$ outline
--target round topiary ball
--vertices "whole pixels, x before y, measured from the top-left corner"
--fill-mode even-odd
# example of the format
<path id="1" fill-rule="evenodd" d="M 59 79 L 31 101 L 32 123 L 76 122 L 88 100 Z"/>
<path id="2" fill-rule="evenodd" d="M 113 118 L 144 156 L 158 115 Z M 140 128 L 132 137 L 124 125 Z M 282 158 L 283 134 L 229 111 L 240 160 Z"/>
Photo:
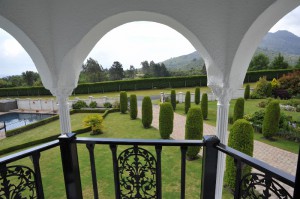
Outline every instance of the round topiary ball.
<path id="1" fill-rule="evenodd" d="M 193 107 L 189 109 L 189 110 L 186 117 L 185 134 L 185 139 L 188 140 L 201 140 L 203 137 L 203 121 L 202 112 L 200 108 L 198 107 Z M 199 146 L 189 146 L 187 152 L 187 158 L 188 160 L 192 160 L 196 159 L 201 147 Z"/>
<path id="2" fill-rule="evenodd" d="M 160 105 L 159 122 L 159 131 L 162 139 L 169 139 L 171 134 L 173 131 L 173 123 L 174 115 L 173 108 L 171 104 L 172 103 L 166 102 Z"/>
<path id="3" fill-rule="evenodd" d="M 254 142 L 253 137 L 254 131 L 252 125 L 247 121 L 243 119 L 238 119 L 233 125 L 230 131 L 229 137 L 228 140 L 228 146 L 248 155 L 251 156 L 253 155 L 253 148 Z M 233 158 L 229 156 L 227 156 L 226 161 L 226 170 L 224 176 L 224 181 L 225 185 L 226 185 L 233 190 L 234 190 L 235 186 L 236 174 L 236 169 Z M 244 166 L 242 170 L 242 176 L 246 174 L 251 172 L 251 167 L 247 166 Z"/>
<path id="4" fill-rule="evenodd" d="M 151 98 L 149 96 L 145 96 L 143 99 L 142 104 L 142 123 L 145 129 L 146 128 L 150 128 L 152 123 L 153 117 L 152 105 Z"/>

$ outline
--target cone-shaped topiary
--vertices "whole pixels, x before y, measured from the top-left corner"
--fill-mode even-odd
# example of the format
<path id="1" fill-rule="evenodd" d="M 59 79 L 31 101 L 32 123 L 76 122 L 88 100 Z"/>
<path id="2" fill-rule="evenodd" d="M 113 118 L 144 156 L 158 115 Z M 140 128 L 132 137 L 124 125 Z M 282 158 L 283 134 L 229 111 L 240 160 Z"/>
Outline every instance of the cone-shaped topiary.
<path id="1" fill-rule="evenodd" d="M 271 138 L 275 135 L 274 134 L 278 132 L 279 128 L 280 110 L 279 103 L 276 101 L 271 101 L 267 107 L 266 110 L 263 122 L 262 129 L 263 136 L 266 138 Z"/>
<path id="2" fill-rule="evenodd" d="M 201 108 L 204 121 L 205 120 L 207 119 L 208 113 L 208 98 L 207 93 L 203 93 L 202 95 L 201 104 Z"/>
<path id="3" fill-rule="evenodd" d="M 121 91 L 120 94 L 120 112 L 124 114 L 125 113 L 126 113 L 128 108 L 128 104 L 127 93 L 125 91 Z"/>
<path id="4" fill-rule="evenodd" d="M 236 101 L 234 108 L 233 121 L 234 122 L 239 119 L 242 119 L 244 115 L 244 98 L 238 98 Z"/>
<path id="5" fill-rule="evenodd" d="M 200 87 L 196 87 L 195 90 L 195 103 L 197 106 L 200 102 Z"/>
<path id="6" fill-rule="evenodd" d="M 203 138 L 203 121 L 202 112 L 200 108 L 198 107 L 193 107 L 189 109 L 189 110 L 186 117 L 185 134 L 185 139 L 190 140 L 199 140 Z M 198 146 L 189 146 L 187 152 L 187 159 L 192 160 L 196 158 L 200 150 L 200 147 Z"/>
<path id="7" fill-rule="evenodd" d="M 130 95 L 130 115 L 131 119 L 136 119 L 137 117 L 138 110 L 137 107 L 137 98 L 135 94 L 131 94 L 133 95 Z"/>
<path id="8" fill-rule="evenodd" d="M 252 125 L 247 121 L 243 119 L 238 119 L 233 125 L 230 131 L 229 137 L 228 140 L 228 146 L 248 155 L 251 156 L 253 155 L 253 145 L 254 143 L 253 138 L 254 140 L 253 135 L 254 131 Z M 227 156 L 226 161 L 226 169 L 224 177 L 224 183 L 230 188 L 234 190 L 235 186 L 236 174 L 236 169 L 233 158 L 229 156 Z M 251 167 L 249 166 L 244 166 L 242 170 L 242 176 L 246 174 L 251 172 Z"/>
<path id="9" fill-rule="evenodd" d="M 250 86 L 251 85 L 247 84 L 244 92 L 244 99 L 246 100 L 250 98 Z"/>
<path id="10" fill-rule="evenodd" d="M 191 96 L 190 91 L 187 91 L 185 97 L 185 114 L 187 114 L 189 109 L 191 106 Z"/>
<path id="11" fill-rule="evenodd" d="M 173 121 L 174 117 L 173 108 L 171 104 L 172 103 L 166 102 L 160 105 L 159 122 L 159 131 L 162 139 L 169 139 L 170 137 L 170 135 L 173 131 Z"/>
<path id="12" fill-rule="evenodd" d="M 149 96 L 145 96 L 143 99 L 142 104 L 142 123 L 145 129 L 146 128 L 150 128 L 151 126 L 152 121 L 153 117 L 152 106 L 151 98 Z"/>
<path id="13" fill-rule="evenodd" d="M 176 94 L 175 90 L 171 90 L 171 103 L 174 111 L 176 108 Z"/>

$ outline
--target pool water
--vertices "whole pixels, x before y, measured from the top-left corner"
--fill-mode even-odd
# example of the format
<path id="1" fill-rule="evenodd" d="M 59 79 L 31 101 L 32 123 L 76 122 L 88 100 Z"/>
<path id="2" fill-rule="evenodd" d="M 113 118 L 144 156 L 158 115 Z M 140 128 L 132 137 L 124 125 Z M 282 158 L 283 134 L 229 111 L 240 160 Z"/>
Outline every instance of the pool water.
<path id="1" fill-rule="evenodd" d="M 0 121 L 1 123 L 5 122 L 6 126 L 6 130 L 11 130 L 17 128 L 39 121 L 50 117 L 54 115 L 50 114 L 46 114 L 34 113 L 8 113 L 6 114 L 0 115 Z"/>

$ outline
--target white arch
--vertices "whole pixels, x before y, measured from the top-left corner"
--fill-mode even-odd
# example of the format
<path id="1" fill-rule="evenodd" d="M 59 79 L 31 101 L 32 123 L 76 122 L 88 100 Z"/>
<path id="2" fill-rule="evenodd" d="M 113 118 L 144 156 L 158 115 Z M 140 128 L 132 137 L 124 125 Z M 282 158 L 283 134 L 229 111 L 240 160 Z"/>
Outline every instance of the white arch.
<path id="1" fill-rule="evenodd" d="M 129 12 L 121 13 L 107 18 L 92 28 L 81 40 L 68 54 L 65 58 L 65 62 L 71 61 L 77 74 L 76 77 L 80 76 L 79 75 L 81 65 L 86 57 L 99 40 L 107 33 L 114 28 L 115 28 L 126 23 L 137 21 L 150 21 L 160 23 L 168 26 L 172 28 L 180 33 L 188 39 L 198 52 L 200 52 L 207 66 L 208 65 L 213 62 L 211 57 L 205 48 L 196 36 L 189 30 L 183 25 L 174 19 L 165 15 L 160 14 L 152 12 L 140 11 L 131 11 Z M 65 66 L 65 63 L 61 64 Z M 68 73 L 65 70 L 62 74 L 65 72 Z"/>
<path id="2" fill-rule="evenodd" d="M 0 27 L 6 31 L 10 34 L 19 42 L 29 55 L 34 63 L 40 75 L 45 77 L 41 77 L 44 86 L 45 85 L 52 85 L 52 79 L 49 78 L 50 73 L 48 65 L 44 57 L 41 52 L 30 38 L 20 29 L 13 23 L 0 15 Z"/>
<path id="3" fill-rule="evenodd" d="M 259 44 L 263 38 L 272 27 L 283 17 L 298 6 L 300 5 L 300 1 L 290 0 L 279 0 L 274 3 L 269 7 L 259 16 L 257 18 L 250 27 L 243 37 L 242 41 L 241 41 L 234 58 L 232 65 L 231 72 L 229 78 L 229 87 L 236 89 L 241 85 L 236 85 L 236 82 L 243 82 L 249 64 L 253 55 Z"/>

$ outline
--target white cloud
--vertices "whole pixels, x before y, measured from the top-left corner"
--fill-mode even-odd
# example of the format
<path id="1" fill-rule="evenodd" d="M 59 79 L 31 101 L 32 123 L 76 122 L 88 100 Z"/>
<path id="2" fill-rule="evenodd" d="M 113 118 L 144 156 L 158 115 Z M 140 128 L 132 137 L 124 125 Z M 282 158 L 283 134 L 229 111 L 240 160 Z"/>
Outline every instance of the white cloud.
<path id="1" fill-rule="evenodd" d="M 4 40 L 3 44 L 1 45 L 3 45 L 3 49 L 4 55 L 10 58 L 14 58 L 16 57 L 25 51 L 23 47 L 20 45 L 18 41 L 12 38 L 10 39 Z"/>
<path id="2" fill-rule="evenodd" d="M 275 32 L 279 30 L 287 30 L 291 32 L 300 37 L 300 6 L 299 6 L 285 16 L 274 25 L 270 30 L 270 32 Z"/>

